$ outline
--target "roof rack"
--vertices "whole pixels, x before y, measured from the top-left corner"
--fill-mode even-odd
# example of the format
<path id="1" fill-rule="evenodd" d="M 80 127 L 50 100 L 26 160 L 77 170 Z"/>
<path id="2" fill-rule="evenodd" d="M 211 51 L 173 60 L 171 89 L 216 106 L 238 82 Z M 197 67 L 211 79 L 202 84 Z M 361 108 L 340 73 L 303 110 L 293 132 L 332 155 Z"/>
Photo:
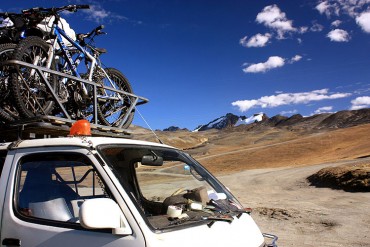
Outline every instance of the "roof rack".
<path id="1" fill-rule="evenodd" d="M 67 119 L 51 116 L 40 116 L 31 118 L 14 122 L 10 124 L 4 124 L 0 125 L 0 141 L 13 141 L 21 139 L 37 139 L 41 138 L 64 137 L 68 136 L 70 132 L 70 128 L 75 121 L 73 120 L 65 120 Z M 91 128 L 91 136 L 107 137 L 126 138 L 131 138 L 132 132 L 126 129 L 122 129 L 113 127 L 98 125 L 94 124 L 90 124 Z"/>
<path id="2" fill-rule="evenodd" d="M 91 122 L 91 130 L 92 136 L 96 136 L 119 137 L 130 138 L 130 131 L 122 128 L 123 125 L 126 121 L 129 114 L 134 111 L 135 107 L 149 102 L 149 100 L 143 97 L 117 89 L 103 85 L 67 74 L 53 70 L 16 60 L 9 60 L 1 63 L 0 66 L 5 65 L 14 67 L 17 71 L 19 76 L 23 76 L 19 71 L 19 67 L 28 67 L 34 69 L 39 74 L 55 103 L 61 110 L 61 116 L 54 116 L 46 115 L 42 112 L 37 117 L 18 120 L 14 122 L 0 125 L 0 141 L 13 141 L 19 139 L 39 138 L 63 136 L 67 136 L 69 132 L 70 127 L 76 120 L 72 118 L 66 109 L 44 74 L 49 73 L 53 74 L 59 77 L 65 78 L 88 85 L 93 86 L 93 116 Z M 129 97 L 131 101 L 131 104 L 120 126 L 114 127 L 99 124 L 97 116 L 97 103 L 98 98 L 97 91 L 101 88 L 118 93 L 122 97 Z"/>

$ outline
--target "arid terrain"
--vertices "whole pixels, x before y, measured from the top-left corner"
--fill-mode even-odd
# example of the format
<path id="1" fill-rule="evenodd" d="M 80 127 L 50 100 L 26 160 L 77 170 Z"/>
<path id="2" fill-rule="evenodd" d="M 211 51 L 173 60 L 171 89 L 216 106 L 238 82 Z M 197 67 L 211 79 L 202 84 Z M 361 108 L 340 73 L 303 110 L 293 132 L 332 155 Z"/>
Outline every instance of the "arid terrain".
<path id="1" fill-rule="evenodd" d="M 370 139 L 368 135 L 370 131 L 370 124 L 365 124 L 352 127 L 344 128 L 319 129 L 315 130 L 302 128 L 297 129 L 268 127 L 251 129 L 241 126 L 229 129 L 197 132 L 182 131 L 168 132 L 155 131 L 159 138 L 165 143 L 185 150 L 190 153 L 221 180 L 237 197 L 245 207 L 251 207 L 253 211 L 252 215 L 263 232 L 273 233 L 279 236 L 278 246 L 370 246 L 370 209 L 369 205 L 370 199 L 369 187 L 370 175 Z M 355 184 L 363 184 L 366 192 L 354 192 L 324 183 L 329 180 L 337 184 L 342 183 L 348 185 L 350 180 Z M 147 130 L 139 128 L 134 128 L 134 137 L 138 139 L 156 141 L 155 136 Z M 306 179 L 316 173 L 315 186 Z M 341 179 L 351 173 L 350 179 Z"/>
<path id="2" fill-rule="evenodd" d="M 370 199 L 370 193 L 353 193 L 327 188 L 318 188 L 311 186 L 305 178 L 324 167 L 335 165 L 328 164 L 288 168 L 271 168 L 248 170 L 231 175 L 221 176 L 220 180 L 227 185 L 243 204 L 253 209 L 252 215 L 263 232 L 274 233 L 279 237 L 279 246 L 305 246 L 309 247 L 324 246 L 340 246 L 347 247 L 370 246 L 370 209 L 369 205 Z"/>

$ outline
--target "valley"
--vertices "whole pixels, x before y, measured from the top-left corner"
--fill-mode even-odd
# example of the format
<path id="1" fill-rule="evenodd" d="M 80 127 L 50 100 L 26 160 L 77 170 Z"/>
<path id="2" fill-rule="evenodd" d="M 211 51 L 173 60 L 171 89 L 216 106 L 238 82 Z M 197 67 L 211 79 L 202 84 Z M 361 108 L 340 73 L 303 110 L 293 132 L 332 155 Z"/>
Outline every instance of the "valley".
<path id="1" fill-rule="evenodd" d="M 370 222 L 367 217 L 370 213 L 370 208 L 366 206 L 370 200 L 370 192 L 347 192 L 343 190 L 312 186 L 306 178 L 325 168 L 330 168 L 334 175 L 337 171 L 355 170 L 366 174 L 363 182 L 368 182 L 370 178 L 370 140 L 367 135 L 370 131 L 370 124 L 362 124 L 344 128 L 310 128 L 306 127 L 292 128 L 292 126 L 276 127 L 258 125 L 254 126 L 249 125 L 233 127 L 220 130 L 211 129 L 206 131 L 194 132 L 182 130 L 172 132 L 156 131 L 156 135 L 165 143 L 185 150 L 191 154 L 220 179 L 233 193 L 244 206 L 253 208 L 252 215 L 263 232 L 273 233 L 279 236 L 278 246 L 303 246 L 307 247 L 326 246 L 370 246 Z M 156 141 L 154 135 L 147 130 L 137 127 L 135 137 L 144 140 Z"/>

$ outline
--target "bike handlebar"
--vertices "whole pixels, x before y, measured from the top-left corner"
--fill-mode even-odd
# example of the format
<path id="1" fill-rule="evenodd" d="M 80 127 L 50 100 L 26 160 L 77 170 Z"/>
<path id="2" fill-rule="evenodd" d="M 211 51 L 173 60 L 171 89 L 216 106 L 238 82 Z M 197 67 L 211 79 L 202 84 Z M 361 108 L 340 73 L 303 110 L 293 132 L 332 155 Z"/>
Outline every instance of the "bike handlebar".
<path id="1" fill-rule="evenodd" d="M 90 7 L 90 5 L 77 5 L 78 7 L 76 8 L 81 9 L 89 9 Z"/>
<path id="2" fill-rule="evenodd" d="M 98 35 L 105 34 L 107 33 L 101 31 L 104 27 L 104 25 L 101 25 L 97 27 L 92 30 L 92 31 L 85 34 L 82 33 L 78 34 L 77 33 L 77 38 L 79 41 L 83 41 L 85 38 L 89 38 L 94 35 Z"/>
<path id="3" fill-rule="evenodd" d="M 55 8 L 55 7 L 50 8 L 36 7 L 29 9 L 22 10 L 23 15 L 24 14 L 28 14 L 37 13 L 47 15 L 53 15 L 59 12 L 61 12 L 65 10 L 72 12 L 76 12 L 78 8 L 79 9 L 88 9 L 91 7 L 88 5 L 69 5 L 60 7 Z"/>
<path id="4" fill-rule="evenodd" d="M 94 29 L 92 29 L 94 30 L 90 32 L 89 36 L 90 36 L 95 33 L 95 34 L 99 35 L 100 34 L 106 34 L 103 32 L 101 32 L 102 28 L 103 30 L 105 26 L 103 25 L 101 25 L 99 26 Z"/>

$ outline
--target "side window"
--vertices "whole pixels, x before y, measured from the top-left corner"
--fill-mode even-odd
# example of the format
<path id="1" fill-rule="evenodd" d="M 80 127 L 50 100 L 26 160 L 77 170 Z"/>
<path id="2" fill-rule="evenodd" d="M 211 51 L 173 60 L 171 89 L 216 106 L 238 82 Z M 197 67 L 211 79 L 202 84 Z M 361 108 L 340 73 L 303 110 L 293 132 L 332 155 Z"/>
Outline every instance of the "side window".
<path id="1" fill-rule="evenodd" d="M 105 197 L 109 197 L 106 189 L 103 183 L 90 161 L 84 155 L 76 153 L 47 153 L 27 156 L 22 159 L 19 165 L 18 172 L 17 201 L 17 211 L 24 216 L 49 220 L 79 223 L 79 209 L 83 202 L 92 198 Z"/>

